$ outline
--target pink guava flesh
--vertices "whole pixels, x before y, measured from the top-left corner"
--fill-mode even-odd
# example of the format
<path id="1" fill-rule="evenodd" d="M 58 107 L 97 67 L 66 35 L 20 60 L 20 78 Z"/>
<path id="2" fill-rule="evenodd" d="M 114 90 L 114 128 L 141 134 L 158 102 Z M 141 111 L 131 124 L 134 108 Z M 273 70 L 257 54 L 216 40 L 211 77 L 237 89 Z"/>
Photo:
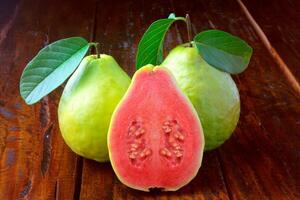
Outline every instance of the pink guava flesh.
<path id="1" fill-rule="evenodd" d="M 197 173 L 201 164 L 204 146 L 204 138 L 200 121 L 194 109 L 188 99 L 178 88 L 174 79 L 168 70 L 162 67 L 145 66 L 138 71 L 134 76 L 130 87 L 113 114 L 108 137 L 109 152 L 112 165 L 117 175 L 121 182 L 130 187 L 141 190 L 148 191 L 152 188 L 159 188 L 163 190 L 176 190 L 185 185 L 193 179 Z"/>

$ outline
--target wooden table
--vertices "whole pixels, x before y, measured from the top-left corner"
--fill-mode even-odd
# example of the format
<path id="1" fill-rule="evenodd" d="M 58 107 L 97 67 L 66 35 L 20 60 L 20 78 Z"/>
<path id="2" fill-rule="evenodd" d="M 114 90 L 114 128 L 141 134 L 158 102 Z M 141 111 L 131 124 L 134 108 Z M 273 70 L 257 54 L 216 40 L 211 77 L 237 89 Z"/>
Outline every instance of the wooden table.
<path id="1" fill-rule="evenodd" d="M 300 1 L 260 0 L 215 0 L 179 1 L 171 0 L 161 1 L 157 0 L 115 1 L 110 0 L 81 2 L 52 0 L 36 1 L 3 0 L 0 4 L 0 200 L 21 199 L 173 199 L 268 199 L 289 200 L 300 199 L 300 95 L 299 91 L 300 69 Z M 26 105 L 19 95 L 19 79 L 24 66 L 38 51 L 41 47 L 58 39 L 73 36 L 81 36 L 100 43 L 101 52 L 113 55 L 124 69 L 132 76 L 134 72 L 135 58 L 138 42 L 146 28 L 156 19 L 165 17 L 173 11 L 180 17 L 189 12 L 195 33 L 205 29 L 216 28 L 230 32 L 246 40 L 254 49 L 254 54 L 248 69 L 243 73 L 234 77 L 240 91 L 242 105 L 240 121 L 234 134 L 226 143 L 216 150 L 205 153 L 202 167 L 197 176 L 189 185 L 176 192 L 171 193 L 161 192 L 144 193 L 130 189 L 120 183 L 115 176 L 109 163 L 100 164 L 80 157 L 71 152 L 62 139 L 57 122 L 57 107 L 62 87 L 43 99 L 40 103 L 33 106 Z M 177 23 L 167 35 L 165 46 L 167 50 L 187 40 L 184 24 Z"/>

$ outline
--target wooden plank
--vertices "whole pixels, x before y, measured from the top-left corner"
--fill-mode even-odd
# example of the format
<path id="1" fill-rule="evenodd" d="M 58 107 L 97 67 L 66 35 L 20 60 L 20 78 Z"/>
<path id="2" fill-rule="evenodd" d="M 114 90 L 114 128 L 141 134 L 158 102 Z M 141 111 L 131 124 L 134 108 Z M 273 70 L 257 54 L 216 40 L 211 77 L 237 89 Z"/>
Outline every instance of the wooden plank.
<path id="1" fill-rule="evenodd" d="M 284 1 L 276 0 L 271 2 L 266 0 L 257 1 L 249 0 L 243 0 L 243 2 L 249 11 L 266 35 L 273 46 L 278 52 L 292 72 L 296 77 L 299 82 L 300 80 L 300 70 L 299 66 L 300 54 L 300 28 L 299 24 L 300 18 L 299 11 L 300 13 L 300 2 L 296 0 Z"/>
<path id="2" fill-rule="evenodd" d="M 186 13 L 190 13 L 194 27 L 198 32 L 205 29 L 214 28 L 225 30 L 239 36 L 249 42 L 254 49 L 254 54 L 249 67 L 245 72 L 234 77 L 237 83 L 240 93 L 242 106 L 240 122 L 232 138 L 227 141 L 222 147 L 217 150 L 221 159 L 221 164 L 223 169 L 228 190 L 231 199 L 300 199 L 300 192 L 299 188 L 300 184 L 300 159 L 299 155 L 300 143 L 300 110 L 299 95 L 290 87 L 289 83 L 282 74 L 276 63 L 269 54 L 263 45 L 236 2 L 227 0 L 223 0 L 201 1 L 199 0 L 193 3 L 192 1 L 182 3 L 178 2 L 174 3 L 175 10 L 178 15 L 182 15 Z M 181 34 L 186 35 L 184 31 Z"/>
<path id="3" fill-rule="evenodd" d="M 19 95 L 19 81 L 22 71 L 26 64 L 38 51 L 42 47 L 48 43 L 58 39 L 77 35 L 89 38 L 93 20 L 90 14 L 94 9 L 93 2 L 85 3 L 70 1 L 64 1 L 63 7 L 60 1 L 38 1 L 28 0 L 12 4 L 8 4 L 9 1 L 1 2 L 0 8 L 8 8 L 2 9 L 0 20 L 1 31 L 0 38 L 0 126 L 0 199 L 73 199 L 74 188 L 76 176 L 76 170 L 77 156 L 65 145 L 60 134 L 57 121 L 57 107 L 62 89 L 61 88 L 48 97 L 44 98 L 42 102 L 32 106 L 26 105 Z"/>
<path id="4" fill-rule="evenodd" d="M 132 76 L 135 70 L 135 57 L 138 43 L 147 27 L 155 20 L 166 17 L 171 11 L 170 3 L 166 1 L 153 1 L 149 2 L 143 1 L 120 1 L 114 5 L 102 0 L 98 6 L 96 34 L 96 41 L 100 42 L 101 51 L 114 56 L 121 66 Z M 84 160 L 82 184 L 81 192 L 80 196 L 82 200 L 87 199 L 225 199 L 229 199 L 227 193 L 221 170 L 216 151 L 206 154 L 201 171 L 193 181 L 189 185 L 174 193 L 156 192 L 146 193 L 133 190 L 125 186 L 117 180 L 109 164 L 102 164 L 94 162 L 88 160 Z M 176 29 L 173 29 L 166 39 L 166 47 L 169 48 L 182 41 L 180 37 L 177 33 Z"/>
<path id="5" fill-rule="evenodd" d="M 253 17 L 247 8 L 243 3 L 241 0 L 237 0 L 237 1 L 241 8 L 243 12 L 247 18 L 261 40 L 264 45 L 268 50 L 270 54 L 281 70 L 283 75 L 285 76 L 289 83 L 290 87 L 292 87 L 300 96 L 300 85 L 298 81 L 280 55 L 272 45 L 267 37 L 263 31 Z"/>

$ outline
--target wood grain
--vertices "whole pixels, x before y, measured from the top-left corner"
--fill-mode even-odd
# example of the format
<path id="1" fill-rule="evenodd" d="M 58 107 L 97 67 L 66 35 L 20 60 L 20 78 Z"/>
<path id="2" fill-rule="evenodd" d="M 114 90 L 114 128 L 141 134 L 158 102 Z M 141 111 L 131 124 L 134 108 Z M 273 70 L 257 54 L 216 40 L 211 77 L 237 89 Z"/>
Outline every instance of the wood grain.
<path id="1" fill-rule="evenodd" d="M 241 8 L 243 12 L 247 18 L 260 39 L 269 52 L 272 57 L 279 67 L 289 83 L 290 87 L 292 87 L 300 96 L 300 85 L 294 74 L 291 71 L 280 55 L 277 51 L 272 45 L 264 32 L 259 25 L 255 20 L 247 8 L 241 0 L 237 0 L 237 1 Z"/>
<path id="2" fill-rule="evenodd" d="M 292 0 L 286 1 L 275 0 L 271 3 L 267 0 L 256 1 L 250 0 L 243 0 L 243 2 L 264 32 L 274 47 L 280 54 L 284 61 L 289 67 L 293 74 L 294 74 L 298 81 L 300 81 L 300 70 L 299 66 L 300 54 L 300 14 L 299 16 L 300 8 L 300 2 L 296 0 Z"/>
<path id="3" fill-rule="evenodd" d="M 299 180 L 299 171 L 300 165 L 298 153 L 300 148 L 300 126 L 299 122 L 300 116 L 299 96 L 293 90 L 260 41 L 255 32 L 243 14 L 236 2 L 230 1 L 213 0 L 208 2 L 200 1 L 193 3 L 188 3 L 174 4 L 176 13 L 183 15 L 186 12 L 191 15 L 197 31 L 209 28 L 218 28 L 232 33 L 239 36 L 247 41 L 254 49 L 254 54 L 249 67 L 245 72 L 240 75 L 234 77 L 240 91 L 242 105 L 241 112 L 241 118 L 237 129 L 231 139 L 218 149 L 227 186 L 231 199 L 298 199 L 300 194 L 299 189 L 300 184 Z"/>
<path id="4" fill-rule="evenodd" d="M 76 165 L 77 156 L 64 144 L 59 131 L 57 120 L 57 106 L 61 90 L 59 89 L 48 97 L 44 98 L 41 102 L 33 106 L 26 105 L 19 95 L 19 79 L 22 71 L 28 61 L 45 45 L 58 39 L 77 35 L 89 38 L 93 19 L 89 12 L 93 10 L 93 3 L 83 5 L 79 2 L 65 1 L 62 7 L 60 1 L 41 1 L 27 0 L 27 1 L 8 3 L 2 1 L 0 8 L 3 8 L 1 13 L 0 54 L 0 122 L 0 156 L 1 160 L 0 165 L 0 199 L 72 199 L 74 192 Z M 70 10 L 75 11 L 81 10 L 78 12 L 70 12 Z"/>

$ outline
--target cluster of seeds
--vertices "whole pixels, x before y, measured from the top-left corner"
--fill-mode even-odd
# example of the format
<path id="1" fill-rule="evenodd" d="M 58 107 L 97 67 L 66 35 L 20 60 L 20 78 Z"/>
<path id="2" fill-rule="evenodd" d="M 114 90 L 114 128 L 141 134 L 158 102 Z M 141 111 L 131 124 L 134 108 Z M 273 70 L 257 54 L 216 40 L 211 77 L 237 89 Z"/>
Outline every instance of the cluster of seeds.
<path id="1" fill-rule="evenodd" d="M 181 145 L 184 141 L 185 139 L 185 135 L 177 121 L 178 120 L 167 120 L 163 123 L 162 128 L 163 134 L 165 134 L 165 147 L 161 148 L 160 151 L 160 155 L 161 155 L 166 158 L 172 160 L 173 165 L 174 164 L 178 164 L 183 156 L 183 150 Z"/>
<path id="2" fill-rule="evenodd" d="M 184 154 L 183 150 L 182 145 L 185 139 L 185 134 L 176 119 L 171 120 L 167 120 L 163 122 L 162 127 L 162 132 L 164 140 L 163 146 L 159 150 L 158 155 L 159 155 L 168 160 L 174 165 L 179 164 Z M 149 157 L 153 154 L 153 150 L 146 145 L 146 139 L 145 134 L 147 130 L 145 128 L 141 120 L 135 120 L 130 123 L 128 130 L 128 157 L 133 165 L 139 167 L 145 159 Z"/>
<path id="3" fill-rule="evenodd" d="M 141 121 L 137 121 L 135 120 L 131 122 L 131 123 L 128 130 L 129 143 L 129 147 L 128 156 L 131 161 L 132 164 L 137 165 L 137 166 L 141 164 L 140 160 L 141 161 L 145 159 L 152 154 L 152 150 L 149 148 L 147 148 L 145 142 L 146 144 L 145 138 L 143 138 L 143 134 L 144 135 L 146 131 Z"/>

